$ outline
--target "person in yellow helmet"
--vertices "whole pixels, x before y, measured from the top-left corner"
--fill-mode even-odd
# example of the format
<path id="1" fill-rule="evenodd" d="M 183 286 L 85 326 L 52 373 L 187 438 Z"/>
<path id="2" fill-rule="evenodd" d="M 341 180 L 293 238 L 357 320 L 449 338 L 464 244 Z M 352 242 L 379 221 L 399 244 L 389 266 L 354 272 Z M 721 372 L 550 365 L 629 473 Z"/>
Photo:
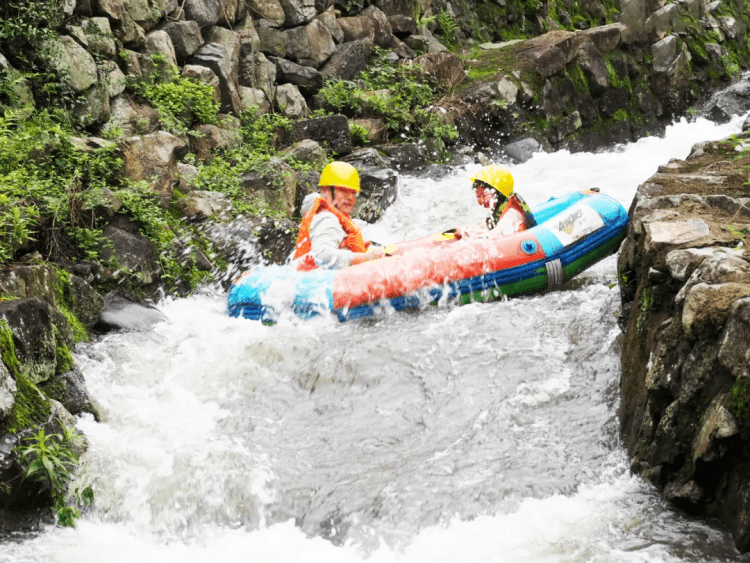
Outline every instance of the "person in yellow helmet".
<path id="1" fill-rule="evenodd" d="M 309 270 L 320 267 L 338 269 L 362 262 L 383 257 L 382 251 L 376 250 L 369 252 L 370 242 L 363 239 L 360 229 L 353 221 L 350 215 L 355 205 L 360 188 L 358 171 L 349 163 L 338 161 L 330 162 L 323 170 L 319 182 L 320 193 L 309 194 L 303 201 L 301 212 L 303 217 L 299 229 L 295 254 L 295 262 L 299 270 Z"/>
<path id="2" fill-rule="evenodd" d="M 514 190 L 514 181 L 512 175 L 505 167 L 498 165 L 491 165 L 483 168 L 471 179 L 472 187 L 475 191 L 478 203 L 491 211 L 484 224 L 478 228 L 457 228 L 455 234 L 456 238 L 461 238 L 488 231 L 494 236 L 506 236 L 535 226 L 536 222 L 529 207 L 525 202 Z"/>

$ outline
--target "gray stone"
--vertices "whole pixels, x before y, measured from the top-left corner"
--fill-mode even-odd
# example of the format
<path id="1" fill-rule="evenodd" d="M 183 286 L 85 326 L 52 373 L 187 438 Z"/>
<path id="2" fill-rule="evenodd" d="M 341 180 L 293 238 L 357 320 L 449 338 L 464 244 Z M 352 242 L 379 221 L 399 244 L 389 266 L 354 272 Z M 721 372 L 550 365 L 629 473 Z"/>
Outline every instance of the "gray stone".
<path id="1" fill-rule="evenodd" d="M 502 101 L 504 101 L 508 104 L 515 104 L 519 91 L 517 85 L 512 81 L 506 77 L 504 77 L 497 83 L 497 88 L 498 98 Z"/>
<path id="2" fill-rule="evenodd" d="M 236 73 L 239 66 L 241 50 L 240 40 L 236 33 L 220 26 L 216 26 L 204 33 L 205 37 L 206 43 L 214 43 L 222 45 L 225 48 L 227 60 Z"/>
<path id="3" fill-rule="evenodd" d="M 665 263 L 671 276 L 676 280 L 681 282 L 685 282 L 706 257 L 711 255 L 716 251 L 712 248 L 690 248 L 670 251 L 666 256 Z"/>
<path id="4" fill-rule="evenodd" d="M 607 25 L 594 27 L 587 30 L 577 31 L 578 34 L 591 40 L 598 50 L 604 52 L 608 52 L 617 48 L 621 42 L 621 35 L 624 25 L 620 23 L 616 23 Z"/>
<path id="5" fill-rule="evenodd" d="M 278 25 L 283 25 L 285 21 L 286 17 L 284 10 L 281 4 L 278 0 L 248 0 L 248 6 L 255 19 L 265 19 L 274 22 Z"/>
<path id="6" fill-rule="evenodd" d="M 291 59 L 299 61 L 304 60 L 312 62 L 309 66 L 318 67 L 328 59 L 335 51 L 336 47 L 330 32 L 326 26 L 318 20 L 313 20 L 308 25 L 286 30 L 285 32 L 287 39 L 287 57 Z"/>
<path id="7" fill-rule="evenodd" d="M 282 58 L 286 56 L 288 40 L 285 32 L 277 29 L 266 27 L 258 27 L 257 32 L 259 41 L 258 48 L 263 54 Z"/>
<path id="8" fill-rule="evenodd" d="M 82 24 L 82 28 L 88 44 L 88 50 L 110 57 L 114 56 L 116 52 L 115 39 L 110 24 L 109 19 L 102 17 L 97 17 L 86 20 Z"/>
<path id="9" fill-rule="evenodd" d="M 72 38 L 68 36 L 60 36 L 56 39 L 47 41 L 44 45 L 44 51 L 52 62 L 53 66 L 59 73 L 62 81 L 76 92 L 83 92 L 89 89 L 98 79 L 96 64 L 92 56 Z"/>
<path id="10" fill-rule="evenodd" d="M 321 144 L 325 143 L 329 151 L 338 155 L 346 155 L 352 151 L 351 138 L 349 131 L 348 119 L 343 114 L 325 117 L 298 121 L 292 125 L 291 130 L 285 133 L 284 141 L 288 144 L 305 139 L 311 139 Z"/>
<path id="11" fill-rule="evenodd" d="M 584 43 L 580 48 L 579 55 L 577 61 L 587 80 L 591 94 L 595 96 L 601 95 L 609 86 L 608 70 L 603 56 L 593 43 Z"/>
<path id="12" fill-rule="evenodd" d="M 721 337 L 718 357 L 720 362 L 736 378 L 750 376 L 750 298 L 742 298 L 735 302 L 729 314 Z"/>
<path id="13" fill-rule="evenodd" d="M 646 21 L 645 25 L 650 31 L 652 39 L 657 40 L 661 40 L 669 33 L 682 31 L 681 18 L 677 4 L 669 4 L 652 13 Z"/>
<path id="14" fill-rule="evenodd" d="M 177 61 L 183 63 L 189 59 L 204 43 L 200 27 L 195 21 L 182 21 L 168 22 L 163 29 L 169 36 L 173 46 Z"/>
<path id="15" fill-rule="evenodd" d="M 296 84 L 303 92 L 309 95 L 315 93 L 322 88 L 324 83 L 323 76 L 320 72 L 310 67 L 302 66 L 282 58 L 269 57 L 269 61 L 275 64 L 277 72 L 277 82 L 281 84 L 286 83 Z"/>
<path id="16" fill-rule="evenodd" d="M 709 235 L 709 229 L 705 221 L 698 219 L 683 221 L 659 222 L 652 222 L 648 228 L 648 238 L 647 246 L 651 246 L 663 244 L 670 245 L 678 245 L 693 242 Z"/>
<path id="17" fill-rule="evenodd" d="M 107 60 L 102 62 L 100 70 L 101 76 L 101 80 L 110 99 L 120 95 L 125 90 L 127 81 L 125 76 L 115 62 Z"/>
<path id="18" fill-rule="evenodd" d="M 199 161 L 206 162 L 210 161 L 217 150 L 227 150 L 239 147 L 241 143 L 241 139 L 238 126 L 236 129 L 220 127 L 212 124 L 200 124 L 193 129 L 194 134 L 190 136 L 190 146 L 191 150 Z"/>
<path id="19" fill-rule="evenodd" d="M 305 139 L 296 143 L 291 147 L 282 153 L 283 160 L 293 160 L 302 163 L 311 165 L 312 168 L 318 170 L 323 169 L 327 163 L 327 156 L 326 152 L 319 143 L 310 139 Z"/>
<path id="20" fill-rule="evenodd" d="M 15 401 L 15 394 L 17 390 L 16 382 L 15 381 L 8 370 L 2 362 L 0 362 L 0 420 L 4 419 L 10 414 Z"/>
<path id="21" fill-rule="evenodd" d="M 192 221 L 204 221 L 215 217 L 220 220 L 228 221 L 231 217 L 230 213 L 232 205 L 230 200 L 227 195 L 220 192 L 198 191 L 194 191 L 179 201 L 178 205 L 184 217 Z"/>
<path id="22" fill-rule="evenodd" d="M 242 86 L 258 89 L 262 91 L 269 102 L 275 99 L 276 85 L 276 65 L 271 62 L 261 53 L 257 53 L 252 56 L 246 57 L 241 60 L 239 81 Z"/>
<path id="23" fill-rule="evenodd" d="M 132 180 L 139 181 L 144 180 L 150 182 L 150 188 L 161 196 L 162 202 L 167 204 L 171 201 L 173 185 L 173 181 L 176 176 L 176 161 L 186 153 L 188 148 L 186 143 L 181 139 L 164 131 L 158 131 L 142 137 L 133 137 L 121 140 L 120 145 L 123 156 L 123 173 Z"/>
<path id="24" fill-rule="evenodd" d="M 398 176 L 397 171 L 387 168 L 360 170 L 360 180 L 361 192 L 352 215 L 370 223 L 379 220 L 383 213 L 395 200 L 397 196 Z"/>
<path id="25" fill-rule="evenodd" d="M 375 6 L 370 5 L 361 12 L 361 16 L 369 18 L 373 23 L 373 27 L 374 37 L 373 41 L 375 45 L 386 48 L 391 47 L 394 41 L 394 38 L 391 26 L 386 15 Z"/>
<path id="26" fill-rule="evenodd" d="M 106 123 L 109 119 L 109 98 L 106 86 L 103 82 L 93 86 L 76 99 L 73 105 L 72 114 L 82 126 L 87 127 L 93 125 Z"/>
<path id="27" fill-rule="evenodd" d="M 671 35 L 657 42 L 652 45 L 653 58 L 652 67 L 655 72 L 668 72 L 676 60 L 678 53 L 678 37 Z"/>
<path id="28" fill-rule="evenodd" d="M 181 74 L 184 77 L 189 78 L 210 86 L 214 89 L 214 100 L 217 102 L 221 102 L 221 82 L 215 72 L 206 66 L 188 64 L 183 67 Z"/>
<path id="29" fill-rule="evenodd" d="M 177 66 L 177 60 L 175 50 L 169 35 L 168 33 L 162 30 L 150 31 L 146 36 L 146 42 L 145 49 L 147 54 L 152 55 L 160 55 L 164 57 L 167 65 Z"/>
<path id="30" fill-rule="evenodd" d="M 710 285 L 701 282 L 691 285 L 685 293 L 685 298 L 682 313 L 682 326 L 685 334 L 692 338 L 706 338 L 714 335 L 722 329 L 731 309 L 736 301 L 750 296 L 750 284 L 745 284 L 732 282 Z"/>
<path id="31" fill-rule="evenodd" d="M 327 62 L 321 67 L 320 72 L 324 75 L 347 80 L 351 80 L 357 77 L 361 71 L 365 69 L 369 63 L 372 47 L 372 43 L 368 41 L 356 41 L 345 43 L 337 47 Z"/>
<path id="32" fill-rule="evenodd" d="M 534 153 L 542 151 L 542 146 L 540 142 L 531 137 L 508 144 L 503 148 L 503 152 L 508 156 L 517 162 L 522 163 L 527 161 L 532 157 Z"/>
<path id="33" fill-rule="evenodd" d="M 217 24 L 220 16 L 220 0 L 184 0 L 183 6 L 188 20 L 193 20 L 202 28 L 208 28 Z"/>
<path id="34" fill-rule="evenodd" d="M 56 350 L 58 344 L 63 344 L 56 334 L 55 327 L 64 334 L 69 334 L 70 330 L 65 319 L 46 302 L 37 298 L 23 298 L 0 302 L 0 317 L 7 322 L 13 334 L 13 341 L 17 357 L 19 361 L 21 373 L 33 383 L 39 383 L 48 379 L 55 374 L 58 362 Z M 72 341 L 67 342 L 72 345 Z"/>
<path id="35" fill-rule="evenodd" d="M 263 91 L 259 89 L 251 88 L 244 86 L 240 86 L 240 93 L 243 111 L 256 107 L 260 114 L 264 114 L 269 112 L 271 108 L 271 104 Z"/>
<path id="36" fill-rule="evenodd" d="M 310 22 L 316 14 L 315 0 L 280 0 L 281 5 L 285 15 L 284 25 L 287 27 L 296 26 Z"/>
<path id="37" fill-rule="evenodd" d="M 344 33 L 336 17 L 333 6 L 331 6 L 315 17 L 324 24 L 328 29 L 335 43 L 339 44 L 345 42 Z"/>
<path id="38" fill-rule="evenodd" d="M 241 110 L 241 100 L 239 95 L 238 68 L 232 63 L 233 52 L 228 52 L 224 45 L 217 43 L 208 43 L 197 50 L 192 59 L 192 63 L 210 68 L 219 78 L 221 95 L 221 112 L 239 114 Z"/>
<path id="39" fill-rule="evenodd" d="M 701 427 L 693 445 L 693 463 L 699 460 L 710 462 L 722 457 L 726 450 L 718 442 L 735 436 L 740 432 L 735 417 L 722 405 L 718 402 L 714 401 L 707 411 L 705 412 L 701 421 Z"/>
<path id="40" fill-rule="evenodd" d="M 307 105 L 297 86 L 293 84 L 278 84 L 276 91 L 275 107 L 286 117 L 290 119 L 300 119 L 306 117 L 308 113 Z"/>
<path id="41" fill-rule="evenodd" d="M 377 168 L 387 168 L 387 164 L 385 160 L 375 148 L 364 148 L 353 151 L 349 154 L 340 159 L 351 164 L 360 172 L 365 170 Z"/>
<path id="42" fill-rule="evenodd" d="M 273 211 L 290 215 L 294 214 L 297 180 L 293 170 L 287 163 L 278 158 L 273 158 L 256 170 L 242 174 L 242 190 L 249 196 L 268 206 Z"/>

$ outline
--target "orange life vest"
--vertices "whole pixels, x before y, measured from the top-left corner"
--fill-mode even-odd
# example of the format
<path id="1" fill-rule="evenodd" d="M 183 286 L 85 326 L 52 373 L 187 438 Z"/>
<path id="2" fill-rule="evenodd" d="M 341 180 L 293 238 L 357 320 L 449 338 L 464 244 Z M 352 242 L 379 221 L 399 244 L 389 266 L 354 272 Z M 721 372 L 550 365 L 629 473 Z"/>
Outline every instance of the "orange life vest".
<path id="1" fill-rule="evenodd" d="M 346 215 L 330 204 L 322 197 L 318 197 L 309 211 L 304 215 L 299 228 L 296 246 L 295 260 L 299 258 L 297 262 L 297 269 L 303 271 L 315 269 L 317 266 L 311 253 L 312 247 L 310 236 L 310 226 L 313 218 L 321 210 L 329 211 L 337 217 L 346 235 L 339 247 L 341 249 L 347 249 L 353 252 L 362 253 L 366 252 L 369 244 L 364 241 L 359 227 Z"/>
<path id="2" fill-rule="evenodd" d="M 489 228 L 494 228 L 502 219 L 504 215 L 512 209 L 516 210 L 522 214 L 524 218 L 524 222 L 519 231 L 529 229 L 537 224 L 529 207 L 521 197 L 514 193 L 502 203 L 488 219 L 487 223 Z"/>

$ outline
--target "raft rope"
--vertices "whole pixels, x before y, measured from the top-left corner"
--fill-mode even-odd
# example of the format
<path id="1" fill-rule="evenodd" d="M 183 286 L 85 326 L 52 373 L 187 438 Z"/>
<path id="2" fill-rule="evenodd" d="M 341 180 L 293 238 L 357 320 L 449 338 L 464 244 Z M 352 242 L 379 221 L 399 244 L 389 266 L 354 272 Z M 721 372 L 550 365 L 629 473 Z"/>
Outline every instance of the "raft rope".
<path id="1" fill-rule="evenodd" d="M 551 291 L 559 289 L 563 282 L 563 272 L 560 258 L 552 261 L 545 263 L 548 278 L 547 289 Z"/>

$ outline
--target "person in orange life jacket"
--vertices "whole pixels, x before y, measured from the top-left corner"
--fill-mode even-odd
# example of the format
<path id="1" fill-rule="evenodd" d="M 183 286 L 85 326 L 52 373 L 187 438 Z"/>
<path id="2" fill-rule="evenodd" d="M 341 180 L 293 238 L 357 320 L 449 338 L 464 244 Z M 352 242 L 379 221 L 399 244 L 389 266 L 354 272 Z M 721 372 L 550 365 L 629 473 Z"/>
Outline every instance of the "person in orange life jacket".
<path id="1" fill-rule="evenodd" d="M 296 249 L 294 257 L 299 270 L 310 270 L 318 267 L 336 269 L 383 257 L 383 252 L 379 249 L 369 250 L 370 242 L 363 239 L 360 229 L 351 219 L 350 214 L 354 207 L 360 190 L 359 175 L 353 166 L 345 162 L 335 161 L 328 164 L 322 172 L 319 183 L 320 193 L 309 194 L 303 201 L 301 212 L 303 216 L 298 233 Z"/>
<path id="2" fill-rule="evenodd" d="M 535 226 L 536 222 L 530 209 L 523 199 L 514 192 L 514 184 L 513 177 L 507 169 L 498 165 L 491 165 L 481 169 L 472 179 L 472 187 L 476 192 L 477 202 L 484 207 L 492 211 L 484 224 L 471 228 L 458 227 L 455 231 L 454 237 L 458 239 L 480 234 L 487 236 L 506 236 Z"/>

